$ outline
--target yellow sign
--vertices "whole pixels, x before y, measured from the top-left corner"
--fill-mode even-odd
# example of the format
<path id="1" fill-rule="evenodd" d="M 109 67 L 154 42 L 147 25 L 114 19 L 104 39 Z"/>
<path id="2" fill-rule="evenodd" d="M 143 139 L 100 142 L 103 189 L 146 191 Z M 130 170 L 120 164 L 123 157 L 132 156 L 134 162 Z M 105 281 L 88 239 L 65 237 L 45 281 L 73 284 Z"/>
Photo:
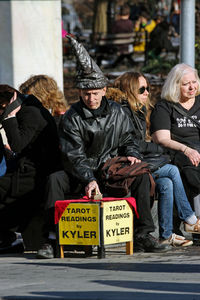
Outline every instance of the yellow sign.
<path id="1" fill-rule="evenodd" d="M 126 200 L 119 200 L 121 201 L 116 201 L 104 202 L 103 207 L 103 228 L 104 240 L 104 244 L 111 244 L 132 241 L 133 239 L 133 214 L 132 210 Z"/>
<path id="2" fill-rule="evenodd" d="M 59 245 L 99 245 L 99 205 L 94 203 L 89 204 L 87 203 L 70 203 L 65 210 L 61 217 L 59 221 Z"/>

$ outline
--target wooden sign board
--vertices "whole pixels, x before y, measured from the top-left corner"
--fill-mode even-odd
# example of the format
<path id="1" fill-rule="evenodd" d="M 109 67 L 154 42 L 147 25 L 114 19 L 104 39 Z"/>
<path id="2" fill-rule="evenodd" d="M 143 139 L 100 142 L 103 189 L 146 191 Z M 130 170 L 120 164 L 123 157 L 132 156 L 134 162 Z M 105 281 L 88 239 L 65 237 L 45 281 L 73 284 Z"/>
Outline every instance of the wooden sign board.
<path id="1" fill-rule="evenodd" d="M 103 228 L 104 244 L 112 244 L 116 243 L 129 242 L 133 240 L 133 213 L 131 208 L 127 202 L 126 200 L 121 200 L 117 201 L 103 202 Z"/>
<path id="2" fill-rule="evenodd" d="M 59 245 L 99 245 L 100 241 L 99 236 L 100 236 L 99 232 L 100 232 L 99 226 L 100 222 L 100 216 L 99 218 L 100 212 L 99 205 L 95 203 L 90 204 L 88 203 L 70 203 L 65 210 L 61 217 L 59 221 Z"/>

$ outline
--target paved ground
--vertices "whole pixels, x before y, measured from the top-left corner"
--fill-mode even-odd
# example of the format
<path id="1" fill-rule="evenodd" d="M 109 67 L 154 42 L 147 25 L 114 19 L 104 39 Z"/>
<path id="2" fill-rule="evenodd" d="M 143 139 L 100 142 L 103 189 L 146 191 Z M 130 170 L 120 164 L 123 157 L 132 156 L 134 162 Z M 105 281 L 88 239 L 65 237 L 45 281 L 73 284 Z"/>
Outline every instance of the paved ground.
<path id="1" fill-rule="evenodd" d="M 163 300 L 167 299 L 176 300 L 196 300 L 200 299 L 200 247 L 191 246 L 186 249 L 175 248 L 174 250 L 164 254 L 136 253 L 132 256 L 126 256 L 124 247 L 106 249 L 106 259 L 99 259 L 95 256 L 88 258 L 84 258 L 81 253 L 74 253 L 72 257 L 66 251 L 64 259 L 40 260 L 36 260 L 33 253 L 26 253 L 23 255 L 9 256 L 4 255 L 0 256 L 0 299 L 45 299 L 92 300 L 122 300 L 134 299 Z"/>

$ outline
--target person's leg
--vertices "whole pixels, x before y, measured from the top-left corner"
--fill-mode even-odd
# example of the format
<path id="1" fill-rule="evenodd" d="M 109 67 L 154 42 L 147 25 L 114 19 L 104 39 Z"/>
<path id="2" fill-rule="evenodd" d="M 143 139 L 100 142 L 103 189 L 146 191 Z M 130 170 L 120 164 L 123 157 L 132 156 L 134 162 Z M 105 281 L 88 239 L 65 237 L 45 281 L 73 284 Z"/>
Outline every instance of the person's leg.
<path id="1" fill-rule="evenodd" d="M 156 184 L 156 190 L 158 193 L 158 212 L 159 232 L 159 237 L 163 239 L 167 239 L 172 235 L 173 229 L 173 186 L 172 182 L 169 178 L 165 177 L 162 177 L 155 180 Z"/>
<path id="2" fill-rule="evenodd" d="M 69 178 L 67 174 L 63 171 L 59 171 L 52 174 L 48 177 L 48 180 L 46 186 L 46 192 L 45 213 L 45 217 L 43 229 L 43 237 L 44 239 L 43 244 L 37 253 L 37 258 L 53 258 L 55 254 L 56 239 L 56 233 L 55 235 L 56 230 L 54 222 L 54 212 L 55 202 L 58 200 L 64 200 L 65 198 L 65 194 L 70 192 Z"/>
<path id="3" fill-rule="evenodd" d="M 12 195 L 13 180 L 15 173 L 8 173 L 0 178 L 0 253 L 20 253 L 24 251 L 24 245 L 22 237 L 19 238 L 19 234 L 16 231 L 20 233 L 22 232 L 22 228 L 27 225 L 31 218 L 34 213 L 35 209 L 36 197 L 32 197 L 32 188 L 34 179 L 28 180 L 30 179 L 26 176 L 23 178 L 21 174 L 17 177 L 17 182 L 18 186 L 17 193 Z M 25 189 L 23 191 L 22 185 Z"/>
<path id="4" fill-rule="evenodd" d="M 59 172 L 52 173 L 48 178 L 46 186 L 46 191 L 45 196 L 46 200 L 45 205 L 45 209 L 48 209 L 54 207 L 57 200 L 64 200 L 65 198 L 65 194 L 70 192 L 69 177 L 66 172 L 62 171 L 57 171 Z"/>
<path id="5" fill-rule="evenodd" d="M 193 212 L 187 199 L 181 179 L 179 171 L 177 167 L 173 165 L 167 164 L 158 170 L 154 172 L 153 176 L 156 178 L 156 187 L 158 192 L 159 198 L 159 204 L 158 208 L 159 214 L 159 226 L 160 238 L 165 240 L 169 239 L 169 240 L 173 245 L 188 246 L 192 244 L 192 242 L 184 239 L 186 238 L 173 234 L 173 198 L 176 204 L 179 216 L 183 220 L 191 222 L 196 222 L 196 218 Z"/>
<path id="6" fill-rule="evenodd" d="M 135 226 L 135 233 L 138 234 L 146 234 L 154 231 L 156 229 L 155 228 L 151 213 L 150 196 L 150 182 L 148 174 L 144 174 L 144 175 L 137 176 L 131 186 L 131 195 L 136 199 L 137 209 L 139 215 L 139 219 L 135 218 L 134 224 Z"/>
<path id="7" fill-rule="evenodd" d="M 135 218 L 134 221 L 134 247 L 135 251 L 158 252 L 165 252 L 171 249 L 169 245 L 162 245 L 149 233 L 154 231 L 155 229 L 151 213 L 150 189 L 150 182 L 148 173 L 143 175 L 137 176 L 135 180 L 131 186 L 131 194 L 136 200 L 137 208 L 139 215 L 139 219 Z"/>
<path id="8" fill-rule="evenodd" d="M 174 200 L 177 208 L 178 214 L 181 220 L 185 221 L 189 218 L 194 215 L 194 213 L 187 198 L 182 181 L 178 168 L 176 166 L 169 164 L 168 164 L 163 167 L 159 170 L 163 169 L 162 172 L 161 174 L 160 172 L 160 178 L 162 173 L 166 175 L 163 176 L 170 178 L 172 182 L 173 186 Z"/>
<path id="9" fill-rule="evenodd" d="M 54 212 L 55 202 L 58 200 L 64 200 L 65 198 L 65 194 L 69 193 L 70 192 L 69 179 L 68 175 L 63 171 L 57 171 L 59 172 L 52 173 L 48 178 L 46 185 L 45 200 L 46 198 L 45 205 L 45 213 L 44 232 L 44 236 L 45 238 L 50 231 L 54 231 L 55 233 L 54 216 Z"/>

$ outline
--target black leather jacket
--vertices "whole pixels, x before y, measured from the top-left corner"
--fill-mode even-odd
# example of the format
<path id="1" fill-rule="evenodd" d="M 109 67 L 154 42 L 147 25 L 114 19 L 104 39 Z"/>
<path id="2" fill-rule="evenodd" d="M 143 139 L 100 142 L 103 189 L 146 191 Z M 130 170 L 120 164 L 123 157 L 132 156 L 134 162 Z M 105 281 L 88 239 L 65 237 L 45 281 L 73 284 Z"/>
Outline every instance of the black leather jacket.
<path id="1" fill-rule="evenodd" d="M 130 107 L 128 101 L 123 101 L 122 106 L 125 112 L 130 118 L 133 123 L 133 125 L 135 129 L 135 139 L 137 139 L 139 147 L 139 150 L 142 155 L 155 154 L 160 154 L 164 153 L 164 149 L 159 145 L 152 142 L 147 142 L 145 141 L 146 131 L 146 117 L 145 119 L 146 110 L 145 106 L 144 106 L 142 111 L 133 112 Z"/>
<path id="2" fill-rule="evenodd" d="M 83 183 L 86 184 L 93 180 L 97 180 L 96 176 L 103 163 L 109 158 L 117 155 L 130 156 L 140 158 L 139 148 L 137 142 L 134 141 L 131 133 L 133 129 L 130 121 L 124 112 L 120 105 L 103 97 L 104 104 L 104 108 L 99 115 L 93 114 L 84 104 L 82 100 L 72 105 L 69 111 L 66 112 L 61 123 L 60 129 L 61 143 L 61 148 L 64 160 L 64 166 L 66 171 L 74 176 Z"/>

